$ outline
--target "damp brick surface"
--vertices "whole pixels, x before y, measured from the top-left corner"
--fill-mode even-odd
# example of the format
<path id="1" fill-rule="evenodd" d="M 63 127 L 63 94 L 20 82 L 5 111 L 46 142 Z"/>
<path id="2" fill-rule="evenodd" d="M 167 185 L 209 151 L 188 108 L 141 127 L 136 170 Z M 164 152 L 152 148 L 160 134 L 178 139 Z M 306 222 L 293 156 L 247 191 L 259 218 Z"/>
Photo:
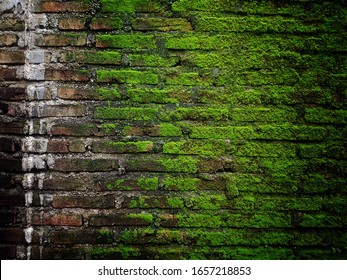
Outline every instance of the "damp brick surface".
<path id="1" fill-rule="evenodd" d="M 0 259 L 284 259 L 347 259 L 347 165 L 346 142 L 347 131 L 346 74 L 346 8 L 343 1 L 183 0 L 0 0 Z"/>

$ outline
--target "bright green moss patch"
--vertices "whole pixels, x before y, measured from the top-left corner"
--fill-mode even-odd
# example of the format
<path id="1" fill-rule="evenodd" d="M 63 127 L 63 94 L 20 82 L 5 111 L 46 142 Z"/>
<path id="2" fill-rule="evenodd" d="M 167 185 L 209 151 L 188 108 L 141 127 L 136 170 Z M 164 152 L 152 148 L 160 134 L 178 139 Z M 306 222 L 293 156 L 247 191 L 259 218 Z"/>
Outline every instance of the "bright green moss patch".
<path id="1" fill-rule="evenodd" d="M 160 2 L 158 1 L 153 0 L 149 1 L 141 0 L 100 0 L 103 13 L 104 12 L 111 12 L 109 13 L 119 12 L 132 13 L 136 11 L 141 12 L 156 12 L 160 10 Z"/>
<path id="2" fill-rule="evenodd" d="M 153 222 L 153 215 L 151 214 L 140 213 L 138 214 L 128 214 L 126 217 L 133 219 L 140 219 L 148 223 L 149 224 Z"/>
<path id="3" fill-rule="evenodd" d="M 93 145 L 93 151 L 97 153 L 103 152 L 104 153 L 144 153 L 153 151 L 154 143 L 150 141 L 124 142 L 110 141 L 95 141 Z"/>
<path id="4" fill-rule="evenodd" d="M 173 97 L 171 97 L 171 95 L 174 90 L 174 89 L 167 88 L 163 89 L 153 88 L 137 87 L 133 87 L 128 89 L 128 96 L 131 101 L 141 103 L 154 103 L 163 104 L 178 103 L 177 99 Z"/>
<path id="5" fill-rule="evenodd" d="M 141 189 L 146 190 L 157 190 L 159 185 L 159 178 L 157 177 L 154 177 L 150 178 L 141 178 L 137 180 L 137 183 Z"/>
<path id="6" fill-rule="evenodd" d="M 176 157 L 163 157 L 158 160 L 159 163 L 169 172 L 178 172 L 189 173 L 193 173 L 197 172 L 197 166 L 198 160 L 192 157 L 188 156 L 178 156 Z"/>
<path id="7" fill-rule="evenodd" d="M 119 83 L 138 84 L 158 84 L 158 75 L 147 71 L 122 70 L 97 70 L 97 81 L 100 82 L 115 82 Z"/>
<path id="8" fill-rule="evenodd" d="M 96 35 L 96 43 L 97 47 L 104 48 L 112 48 L 123 49 L 121 48 L 130 49 L 155 49 L 156 47 L 155 41 L 153 35 L 141 35 L 136 33 L 134 34 L 129 34 L 107 35 L 106 34 L 100 35 Z"/>
<path id="9" fill-rule="evenodd" d="M 160 126 L 159 131 L 159 135 L 164 137 L 168 137 L 181 136 L 182 134 L 182 132 L 181 128 L 170 123 L 161 123 Z"/>
<path id="10" fill-rule="evenodd" d="M 97 260 L 116 259 L 135 259 L 140 255 L 140 251 L 138 248 L 128 247 L 123 245 L 119 245 L 115 247 L 95 247 L 91 249 L 90 254 L 91 259 Z"/>
<path id="11" fill-rule="evenodd" d="M 320 108 L 308 108 L 304 111 L 306 112 L 305 116 L 305 120 L 308 122 L 314 123 L 331 124 L 346 124 L 347 122 L 347 110 L 332 110 Z"/>
<path id="12" fill-rule="evenodd" d="M 125 120 L 144 121 L 148 121 L 157 119 L 158 109 L 159 108 L 142 108 L 132 107 L 128 108 L 106 107 L 96 107 L 94 115 L 95 118 L 108 119 Z"/>
<path id="13" fill-rule="evenodd" d="M 155 54 L 130 54 L 129 57 L 130 62 L 132 66 L 136 66 L 157 67 L 171 67 L 175 65 L 178 62 L 179 58 L 174 56 L 169 57 L 165 57 Z"/>
<path id="14" fill-rule="evenodd" d="M 116 88 L 114 88 L 98 87 L 93 94 L 93 96 L 100 98 L 102 100 L 121 100 L 122 98 L 122 97 L 118 89 Z"/>
<path id="15" fill-rule="evenodd" d="M 295 157 L 296 155 L 296 146 L 293 144 L 289 144 L 267 143 L 254 143 L 256 142 L 250 143 L 250 142 L 243 145 L 241 145 L 236 153 L 236 156 L 262 157 Z"/>
<path id="16" fill-rule="evenodd" d="M 180 176 L 182 177 L 176 177 L 168 176 L 164 179 L 163 184 L 165 189 L 168 190 L 188 191 L 190 191 L 197 190 L 200 180 L 201 179 L 196 178 L 186 177 Z"/>
<path id="17" fill-rule="evenodd" d="M 297 112 L 293 108 L 289 107 L 263 107 L 247 106 L 232 109 L 231 116 L 233 121 L 253 122 L 257 121 L 258 122 L 292 122 L 296 120 L 297 116 Z"/>
<path id="18" fill-rule="evenodd" d="M 161 113 L 160 119 L 163 121 L 170 121 L 175 120 L 173 121 L 190 120 L 199 120 L 204 121 L 209 120 L 220 121 L 224 121 L 228 120 L 229 116 L 229 110 L 225 108 L 198 107 L 186 108 L 179 107 L 175 110 L 172 110 Z"/>

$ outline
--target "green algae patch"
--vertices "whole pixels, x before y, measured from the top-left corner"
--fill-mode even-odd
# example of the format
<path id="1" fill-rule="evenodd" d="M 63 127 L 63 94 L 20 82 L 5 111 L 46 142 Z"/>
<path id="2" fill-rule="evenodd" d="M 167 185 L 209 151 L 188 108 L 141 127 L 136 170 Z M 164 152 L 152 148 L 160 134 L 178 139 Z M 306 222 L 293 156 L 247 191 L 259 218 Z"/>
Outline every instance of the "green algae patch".
<path id="1" fill-rule="evenodd" d="M 96 35 L 96 43 L 97 47 L 101 48 L 132 49 L 156 49 L 155 38 L 153 35 L 141 35 L 136 33 L 134 34 L 124 34 L 110 35 L 106 34 L 100 35 Z"/>
<path id="2" fill-rule="evenodd" d="M 175 157 L 163 157 L 158 160 L 159 163 L 164 167 L 166 171 L 171 172 L 195 173 L 197 172 L 197 165 L 199 161 L 196 159 L 192 157 L 188 156 L 179 156 Z"/>
<path id="3" fill-rule="evenodd" d="M 150 178 L 141 178 L 137 180 L 137 183 L 139 187 L 143 190 L 157 190 L 159 185 L 159 178 L 157 177 L 154 177 Z"/>
<path id="4" fill-rule="evenodd" d="M 140 213 L 138 214 L 129 214 L 125 217 L 132 219 L 136 219 L 137 220 L 139 219 L 144 221 L 149 224 L 151 224 L 152 223 L 154 219 L 152 214 Z"/>
<path id="5" fill-rule="evenodd" d="M 159 129 L 159 135 L 165 137 L 177 137 L 182 135 L 182 129 L 179 127 L 173 124 L 169 123 L 161 123 Z"/>
<path id="6" fill-rule="evenodd" d="M 168 190 L 187 191 L 196 191 L 199 185 L 200 179 L 196 178 L 184 177 L 182 176 L 178 177 L 168 176 L 164 179 L 163 184 L 165 189 Z"/>
<path id="7" fill-rule="evenodd" d="M 131 247 L 129 246 L 119 245 L 115 247 L 98 247 L 92 248 L 90 252 L 89 252 L 91 259 L 97 260 L 118 259 L 135 259 L 139 257 L 140 255 L 140 250 L 137 248 Z"/>
<path id="8" fill-rule="evenodd" d="M 147 121 L 156 120 L 159 110 L 158 108 L 142 108 L 132 107 L 128 108 L 106 107 L 96 107 L 95 110 L 94 117 L 96 118 L 105 119 L 126 120 L 143 121 Z"/>
<path id="9" fill-rule="evenodd" d="M 150 0 L 152 1 L 140 0 L 100 0 L 101 6 L 103 12 L 108 12 L 112 13 L 117 12 L 125 13 L 144 12 L 156 12 L 160 11 L 161 5 L 160 6 L 160 1 Z"/>
<path id="10" fill-rule="evenodd" d="M 97 81 L 100 82 L 115 82 L 119 83 L 138 84 L 158 84 L 158 75 L 147 71 L 122 70 L 97 70 Z"/>

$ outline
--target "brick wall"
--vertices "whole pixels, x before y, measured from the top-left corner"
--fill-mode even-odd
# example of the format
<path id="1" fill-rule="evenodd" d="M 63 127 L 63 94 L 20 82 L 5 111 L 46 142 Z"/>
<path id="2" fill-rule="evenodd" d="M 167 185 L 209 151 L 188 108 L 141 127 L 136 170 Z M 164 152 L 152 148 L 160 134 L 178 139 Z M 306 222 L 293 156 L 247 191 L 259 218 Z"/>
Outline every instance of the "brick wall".
<path id="1" fill-rule="evenodd" d="M 8 0 L 0 2 L 0 167 L 1 198 L 0 203 L 0 258 L 5 259 L 342 259 L 347 258 L 346 137 L 346 9 L 341 1 L 335 1 L 159 0 Z"/>

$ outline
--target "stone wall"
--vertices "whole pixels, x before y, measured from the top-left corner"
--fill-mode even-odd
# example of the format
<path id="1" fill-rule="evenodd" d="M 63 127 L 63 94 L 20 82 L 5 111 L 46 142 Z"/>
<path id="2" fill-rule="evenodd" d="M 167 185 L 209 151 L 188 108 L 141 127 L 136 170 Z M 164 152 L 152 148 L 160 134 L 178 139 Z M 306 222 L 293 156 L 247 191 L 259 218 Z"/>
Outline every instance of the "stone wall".
<path id="1" fill-rule="evenodd" d="M 347 258 L 346 137 L 346 18 L 347 12 L 343 1 L 333 1 L 161 0 L 0 0 L 0 193 L 0 258 L 5 259 L 343 259 Z"/>

